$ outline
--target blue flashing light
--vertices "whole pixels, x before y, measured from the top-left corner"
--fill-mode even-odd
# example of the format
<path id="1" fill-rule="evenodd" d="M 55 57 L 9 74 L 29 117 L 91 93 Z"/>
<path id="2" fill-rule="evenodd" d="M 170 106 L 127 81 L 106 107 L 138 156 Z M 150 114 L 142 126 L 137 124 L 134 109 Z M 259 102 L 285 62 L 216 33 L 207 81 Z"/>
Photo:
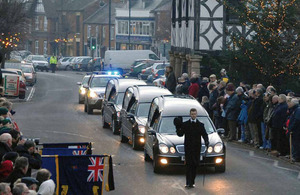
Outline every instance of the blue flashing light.
<path id="1" fill-rule="evenodd" d="M 114 72 L 114 75 L 119 75 L 119 72 Z"/>
<path id="2" fill-rule="evenodd" d="M 112 75 L 112 72 L 109 72 L 106 74 L 111 75 Z"/>

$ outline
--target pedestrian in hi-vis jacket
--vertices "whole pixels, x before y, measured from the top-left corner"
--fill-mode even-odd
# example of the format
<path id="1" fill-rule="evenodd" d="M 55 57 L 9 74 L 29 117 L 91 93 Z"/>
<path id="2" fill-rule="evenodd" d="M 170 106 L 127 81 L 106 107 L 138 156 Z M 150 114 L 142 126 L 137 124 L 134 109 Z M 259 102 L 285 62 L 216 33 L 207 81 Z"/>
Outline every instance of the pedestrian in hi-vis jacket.
<path id="1" fill-rule="evenodd" d="M 209 144 L 208 137 L 208 135 L 205 129 L 204 124 L 200 122 L 197 118 L 197 111 L 194 107 L 190 111 L 190 115 L 191 117 L 188 121 L 182 122 L 182 117 L 176 117 L 174 120 L 174 124 L 176 128 L 177 135 L 181 137 L 185 135 L 184 143 L 185 153 L 186 176 L 186 188 L 191 188 L 195 187 L 195 179 L 197 171 L 197 166 L 199 165 L 201 149 L 202 144 L 201 143 L 201 137 L 203 137 L 204 141 L 207 148 Z"/>

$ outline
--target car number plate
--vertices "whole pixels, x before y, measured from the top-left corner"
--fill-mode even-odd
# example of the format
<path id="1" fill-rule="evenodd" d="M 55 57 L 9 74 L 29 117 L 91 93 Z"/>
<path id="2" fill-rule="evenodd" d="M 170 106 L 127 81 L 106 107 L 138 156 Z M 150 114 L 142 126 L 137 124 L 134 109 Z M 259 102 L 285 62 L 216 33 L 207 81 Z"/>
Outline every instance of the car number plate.
<path id="1" fill-rule="evenodd" d="M 204 156 L 200 155 L 200 161 L 203 161 L 203 157 Z M 185 161 L 185 156 L 182 156 L 181 159 L 183 161 Z"/>

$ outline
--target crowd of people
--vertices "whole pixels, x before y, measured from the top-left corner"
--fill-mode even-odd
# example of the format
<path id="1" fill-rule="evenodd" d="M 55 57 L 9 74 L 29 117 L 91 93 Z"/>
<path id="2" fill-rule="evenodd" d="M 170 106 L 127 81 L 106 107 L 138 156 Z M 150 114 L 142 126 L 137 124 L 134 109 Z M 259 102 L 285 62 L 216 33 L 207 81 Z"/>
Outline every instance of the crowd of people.
<path id="1" fill-rule="evenodd" d="M 299 100 L 291 90 L 281 94 L 271 85 L 266 87 L 262 84 L 254 84 L 251 86 L 244 82 L 240 82 L 238 86 L 231 83 L 225 69 L 221 69 L 219 81 L 216 75 L 212 74 L 209 78 L 205 77 L 202 78 L 193 71 L 190 78 L 187 73 L 183 73 L 177 80 L 172 67 L 166 67 L 166 81 L 165 86 L 173 93 L 179 95 L 190 95 L 197 99 L 206 110 L 214 123 L 217 129 L 221 128 L 225 128 L 225 137 L 230 141 L 237 141 L 250 144 L 257 148 L 266 150 L 272 154 L 278 156 L 286 156 L 288 159 L 292 153 L 292 162 L 300 162 L 300 113 Z"/>
<path id="2" fill-rule="evenodd" d="M 13 116 L 16 112 L 12 110 L 13 104 L 5 98 L 0 98 L 0 157 L 1 161 L 0 168 L 0 195 L 4 194 L 7 195 L 11 194 L 16 195 L 22 195 L 26 194 L 35 195 L 37 194 L 42 195 L 54 195 L 55 183 L 50 179 L 51 173 L 46 169 L 41 169 L 42 161 L 41 156 L 36 149 L 36 143 L 32 140 L 23 138 L 23 135 L 16 123 Z M 36 169 L 38 171 L 33 173 L 32 169 Z M 32 176 L 36 174 L 36 178 Z"/>

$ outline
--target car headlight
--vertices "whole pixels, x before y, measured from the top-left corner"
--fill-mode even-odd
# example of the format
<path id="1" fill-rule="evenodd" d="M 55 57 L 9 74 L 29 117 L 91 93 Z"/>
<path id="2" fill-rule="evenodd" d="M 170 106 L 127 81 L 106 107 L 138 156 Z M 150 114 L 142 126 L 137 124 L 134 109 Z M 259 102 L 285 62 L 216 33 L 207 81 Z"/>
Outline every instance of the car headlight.
<path id="1" fill-rule="evenodd" d="M 89 92 L 89 96 L 90 98 L 94 98 L 98 97 L 97 93 L 91 90 Z"/>
<path id="2" fill-rule="evenodd" d="M 169 150 L 168 146 L 167 146 L 164 144 L 160 144 L 159 146 L 159 150 L 163 153 L 165 154 L 169 152 Z"/>
<path id="3" fill-rule="evenodd" d="M 213 151 L 213 147 L 211 146 L 209 146 L 207 150 L 208 153 L 212 153 Z"/>
<path id="4" fill-rule="evenodd" d="M 174 154 L 176 151 L 177 150 L 173 147 L 170 147 L 170 153 Z"/>
<path id="5" fill-rule="evenodd" d="M 224 146 L 220 143 L 218 143 L 214 146 L 214 150 L 216 153 L 220 153 L 222 151 L 223 147 Z"/>
<path id="6" fill-rule="evenodd" d="M 140 132 L 140 133 L 144 134 L 145 132 L 145 127 L 143 126 L 138 126 L 138 128 Z"/>
<path id="7" fill-rule="evenodd" d="M 86 94 L 86 89 L 82 87 L 80 89 L 80 94 L 82 95 Z"/>

